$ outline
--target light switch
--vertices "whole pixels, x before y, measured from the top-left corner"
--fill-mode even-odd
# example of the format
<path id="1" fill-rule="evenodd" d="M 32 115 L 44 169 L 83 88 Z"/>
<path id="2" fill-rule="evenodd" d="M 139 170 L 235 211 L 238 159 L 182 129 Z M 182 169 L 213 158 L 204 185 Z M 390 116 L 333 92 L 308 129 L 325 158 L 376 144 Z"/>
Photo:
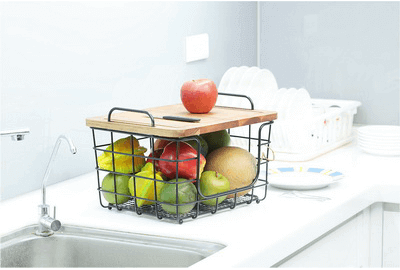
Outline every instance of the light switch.
<path id="1" fill-rule="evenodd" d="M 207 33 L 203 34 L 198 34 L 200 35 L 187 36 L 186 39 L 186 62 L 191 62 L 208 58 L 209 56 L 209 37 Z"/>

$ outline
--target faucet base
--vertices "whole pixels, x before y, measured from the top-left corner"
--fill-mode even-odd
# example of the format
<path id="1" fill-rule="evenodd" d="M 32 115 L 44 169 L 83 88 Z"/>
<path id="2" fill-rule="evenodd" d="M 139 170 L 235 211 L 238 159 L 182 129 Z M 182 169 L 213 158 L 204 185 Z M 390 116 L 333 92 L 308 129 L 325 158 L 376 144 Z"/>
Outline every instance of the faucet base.
<path id="1" fill-rule="evenodd" d="M 38 229 L 35 233 L 35 235 L 39 236 L 46 237 L 50 236 L 54 234 L 54 231 L 44 231 L 42 232 Z"/>
<path id="2" fill-rule="evenodd" d="M 58 231 L 61 227 L 61 223 L 60 221 L 55 219 L 55 215 L 54 218 L 53 218 L 49 216 L 49 205 L 44 204 L 38 206 L 39 208 L 39 214 L 40 218 L 39 219 L 38 226 L 39 226 L 35 234 L 39 236 L 49 236 L 55 233 L 54 232 L 54 231 Z"/>

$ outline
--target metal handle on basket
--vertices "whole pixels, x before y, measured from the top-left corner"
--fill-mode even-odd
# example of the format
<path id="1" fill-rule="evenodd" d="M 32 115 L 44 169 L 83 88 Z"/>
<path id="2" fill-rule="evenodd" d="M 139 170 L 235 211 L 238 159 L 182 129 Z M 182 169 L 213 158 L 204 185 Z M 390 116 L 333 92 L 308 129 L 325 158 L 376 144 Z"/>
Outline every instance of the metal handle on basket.
<path id="1" fill-rule="evenodd" d="M 267 146 L 267 150 L 268 148 L 272 153 L 273 154 L 273 158 L 271 159 L 269 159 L 267 158 L 265 153 L 263 151 L 262 154 L 261 158 L 268 161 L 274 161 L 275 159 L 275 153 L 271 147 L 269 146 Z"/>
<path id="2" fill-rule="evenodd" d="M 130 109 L 128 108 L 114 107 L 109 111 L 108 118 L 108 122 L 112 121 L 111 120 L 111 115 L 113 111 L 118 110 L 133 112 L 142 113 L 147 114 L 150 118 L 151 122 L 151 126 L 154 127 L 155 125 L 154 117 L 148 112 L 143 110 Z"/>
<path id="3" fill-rule="evenodd" d="M 240 94 L 228 93 L 226 93 L 218 92 L 218 95 L 232 96 L 235 97 L 242 97 L 248 99 L 251 105 L 251 110 L 254 110 L 254 104 L 251 98 L 248 96 Z"/>

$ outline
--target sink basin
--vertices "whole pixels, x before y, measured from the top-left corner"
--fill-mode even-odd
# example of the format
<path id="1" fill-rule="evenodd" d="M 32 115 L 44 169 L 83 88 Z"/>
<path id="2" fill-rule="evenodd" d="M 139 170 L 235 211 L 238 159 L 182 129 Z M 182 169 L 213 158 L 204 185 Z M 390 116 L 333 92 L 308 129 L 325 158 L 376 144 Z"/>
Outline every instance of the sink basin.
<path id="1" fill-rule="evenodd" d="M 217 252 L 226 246 L 215 243 L 157 236 L 122 232 L 66 225 L 49 237 L 41 237 L 34 234 L 38 225 L 30 225 L 2 237 L 0 241 L 1 257 L 1 267 L 187 267 Z"/>

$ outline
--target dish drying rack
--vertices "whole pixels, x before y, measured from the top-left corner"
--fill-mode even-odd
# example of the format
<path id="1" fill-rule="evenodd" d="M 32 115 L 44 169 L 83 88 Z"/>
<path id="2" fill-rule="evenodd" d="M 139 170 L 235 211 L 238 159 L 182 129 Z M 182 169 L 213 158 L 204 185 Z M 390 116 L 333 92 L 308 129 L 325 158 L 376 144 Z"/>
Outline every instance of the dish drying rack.
<path id="1" fill-rule="evenodd" d="M 143 214 L 180 223 L 189 218 L 196 219 L 199 215 L 214 214 L 224 209 L 234 209 L 237 205 L 245 204 L 258 203 L 265 199 L 267 194 L 269 151 L 271 128 L 277 116 L 276 112 L 255 110 L 252 100 L 248 96 L 228 93 L 218 93 L 236 98 L 246 98 L 250 104 L 250 109 L 215 106 L 209 114 L 196 114 L 195 117 L 202 120 L 197 123 L 191 123 L 166 120 L 162 119 L 155 121 L 153 115 L 168 115 L 188 117 L 194 116 L 187 112 L 182 104 L 172 105 L 142 110 L 119 108 L 112 108 L 107 116 L 101 116 L 86 119 L 86 125 L 92 129 L 96 166 L 99 197 L 100 204 L 103 208 L 132 211 L 139 215 Z M 178 191 L 175 205 L 158 201 L 156 184 L 162 180 L 137 176 L 132 179 L 143 178 L 154 181 L 155 200 L 145 198 L 117 193 L 116 187 L 113 192 L 103 190 L 101 186 L 102 175 L 110 173 L 114 175 L 124 175 L 132 177 L 135 173 L 125 173 L 117 172 L 113 165 L 113 170 L 105 170 L 100 168 L 97 161 L 99 154 L 110 151 L 114 164 L 114 154 L 131 156 L 132 162 L 137 158 L 145 158 L 153 162 L 164 159 L 154 157 L 154 143 L 157 138 L 176 142 L 178 146 L 176 156 L 179 154 L 179 143 L 191 140 L 195 140 L 199 154 L 201 150 L 201 145 L 196 135 L 227 129 L 233 138 L 247 141 L 247 149 L 250 153 L 252 142 L 257 144 L 257 153 L 255 157 L 257 161 L 257 175 L 250 185 L 214 195 L 206 196 L 201 193 L 199 187 L 199 173 L 200 155 L 196 155 L 197 165 L 197 174 L 196 179 L 186 181 L 194 181 L 197 190 L 196 201 L 191 203 L 195 205 L 191 211 L 185 214 L 179 214 L 178 208 L 190 203 L 178 204 Z M 140 155 L 115 152 L 113 147 L 107 151 L 107 147 L 112 146 L 117 136 L 130 136 L 132 142 L 134 137 L 139 141 L 141 146 L 148 146 L 153 157 L 144 156 L 145 154 Z M 106 192 L 114 195 L 130 197 L 127 203 L 108 203 L 102 195 Z M 248 125 L 248 134 L 244 136 L 231 134 L 231 129 Z M 163 204 L 175 206 L 177 214 L 168 213 L 161 208 Z M 154 204 L 149 205 L 137 206 L 137 199 L 150 201 Z M 216 206 L 211 206 L 206 205 L 201 202 L 217 198 Z M 233 198 L 218 202 L 218 197 L 234 194 Z M 253 124 L 259 124 L 256 136 L 251 132 Z M 236 193 L 249 190 L 248 194 L 238 197 Z M 178 167 L 179 163 L 187 160 L 165 160 L 165 161 L 175 162 Z M 264 175 L 260 174 L 262 166 Z M 267 134 L 267 137 L 262 137 L 261 134 Z M 114 176 L 114 187 L 116 186 L 116 181 Z M 184 183 L 176 181 L 176 185 Z M 123 113 L 113 113 L 119 110 Z M 131 144 L 133 153 L 133 142 Z M 134 163 L 131 168 L 135 168 Z"/>
<path id="2" fill-rule="evenodd" d="M 274 125 L 274 132 L 273 141 L 270 146 L 275 152 L 275 160 L 288 161 L 307 161 L 333 150 L 352 141 L 355 136 L 352 129 L 354 116 L 357 112 L 357 108 L 361 106 L 361 102 L 348 100 L 318 99 L 311 99 L 313 108 L 313 116 L 308 119 L 304 119 L 300 121 L 281 121 L 279 118 Z M 278 141 L 274 138 L 280 137 Z"/>
<path id="3" fill-rule="evenodd" d="M 257 67 L 239 66 L 229 68 L 224 74 L 218 88 L 218 92 L 244 93 L 256 101 L 256 107 L 268 110 L 278 111 L 278 118 L 274 124 L 274 130 L 271 136 L 271 146 L 275 154 L 275 160 L 284 161 L 307 161 L 333 150 L 352 141 L 353 137 L 352 129 L 353 119 L 361 103 L 356 101 L 325 99 L 312 99 L 306 89 L 283 88 L 279 89 L 277 82 L 272 72 L 266 69 L 261 69 Z M 218 99 L 217 104 L 241 106 L 243 100 L 234 100 Z M 243 134 L 248 131 L 242 127 L 234 130 L 235 134 Z M 251 152 L 256 153 L 257 149 L 256 145 L 251 147 Z M 243 142 L 234 140 L 236 144 L 243 146 Z M 257 132 L 257 125 L 253 125 L 252 129 Z"/>

